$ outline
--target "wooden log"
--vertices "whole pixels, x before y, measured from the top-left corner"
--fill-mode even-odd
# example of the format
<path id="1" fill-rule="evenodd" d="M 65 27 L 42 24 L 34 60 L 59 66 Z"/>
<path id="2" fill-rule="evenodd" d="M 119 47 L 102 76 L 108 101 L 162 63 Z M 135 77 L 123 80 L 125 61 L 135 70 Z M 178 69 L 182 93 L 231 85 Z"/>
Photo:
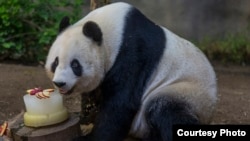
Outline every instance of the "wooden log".
<path id="1" fill-rule="evenodd" d="M 23 116 L 19 117 L 10 127 L 11 137 L 13 141 L 59 141 L 63 140 L 64 141 L 70 141 L 74 138 L 81 135 L 80 124 L 79 125 L 80 118 L 75 114 L 71 113 L 68 120 L 64 121 L 64 122 L 53 125 L 36 128 L 30 127 L 25 126 L 23 122 Z"/>

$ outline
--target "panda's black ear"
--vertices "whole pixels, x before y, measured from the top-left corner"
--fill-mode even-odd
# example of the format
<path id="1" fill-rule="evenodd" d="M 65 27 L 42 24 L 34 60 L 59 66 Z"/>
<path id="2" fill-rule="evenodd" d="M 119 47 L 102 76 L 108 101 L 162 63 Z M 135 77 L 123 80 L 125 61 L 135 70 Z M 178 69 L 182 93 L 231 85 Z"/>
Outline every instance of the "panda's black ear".
<path id="1" fill-rule="evenodd" d="M 59 34 L 69 26 L 70 26 L 70 21 L 69 17 L 65 16 L 65 18 L 64 16 L 60 23 L 59 28 Z"/>
<path id="2" fill-rule="evenodd" d="M 84 35 L 90 38 L 97 43 L 98 46 L 99 44 L 99 47 L 102 43 L 102 32 L 98 25 L 94 22 L 92 21 L 88 21 L 88 23 L 87 21 L 83 27 L 82 31 Z"/>

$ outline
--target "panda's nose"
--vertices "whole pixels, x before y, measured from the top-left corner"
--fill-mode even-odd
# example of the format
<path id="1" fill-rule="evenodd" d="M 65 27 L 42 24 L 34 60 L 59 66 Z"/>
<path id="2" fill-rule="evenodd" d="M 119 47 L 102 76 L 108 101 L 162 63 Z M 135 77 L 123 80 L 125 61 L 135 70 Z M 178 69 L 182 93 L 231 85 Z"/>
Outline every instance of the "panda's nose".
<path id="1" fill-rule="evenodd" d="M 53 81 L 53 82 L 58 88 L 62 87 L 67 83 L 63 82 L 59 82 Z"/>

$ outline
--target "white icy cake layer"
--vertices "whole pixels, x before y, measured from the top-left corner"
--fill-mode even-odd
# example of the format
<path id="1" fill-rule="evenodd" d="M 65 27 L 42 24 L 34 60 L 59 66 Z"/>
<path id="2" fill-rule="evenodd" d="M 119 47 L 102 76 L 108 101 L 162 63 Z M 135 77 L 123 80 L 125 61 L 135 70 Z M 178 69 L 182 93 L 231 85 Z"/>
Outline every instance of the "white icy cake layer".
<path id="1" fill-rule="evenodd" d="M 63 121 L 67 119 L 68 117 L 68 113 L 66 109 L 63 105 L 63 99 L 61 95 L 57 92 L 51 92 L 50 97 L 48 98 L 44 98 L 40 99 L 38 98 L 34 95 L 26 94 L 24 97 L 23 96 L 26 109 L 26 113 L 24 115 L 24 123 L 26 126 L 30 126 L 35 127 L 44 126 L 58 123 Z"/>

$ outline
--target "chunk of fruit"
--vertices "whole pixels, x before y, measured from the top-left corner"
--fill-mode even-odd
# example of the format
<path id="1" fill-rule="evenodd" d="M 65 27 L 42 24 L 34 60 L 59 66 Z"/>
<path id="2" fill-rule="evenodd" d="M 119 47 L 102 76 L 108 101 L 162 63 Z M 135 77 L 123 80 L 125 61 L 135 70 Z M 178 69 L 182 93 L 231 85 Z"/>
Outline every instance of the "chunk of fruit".
<path id="1" fill-rule="evenodd" d="M 0 136 L 3 136 L 4 135 L 6 130 L 8 126 L 8 123 L 6 122 L 4 122 L 3 125 L 0 126 Z"/>
<path id="2" fill-rule="evenodd" d="M 43 91 L 50 92 L 54 92 L 54 89 L 46 89 Z"/>
<path id="3" fill-rule="evenodd" d="M 47 98 L 51 97 L 50 96 L 50 92 L 46 91 L 44 91 L 42 92 L 44 97 Z"/>
<path id="4" fill-rule="evenodd" d="M 40 99 L 45 98 L 42 96 L 42 92 L 38 92 L 37 94 L 36 92 L 36 97 Z"/>

